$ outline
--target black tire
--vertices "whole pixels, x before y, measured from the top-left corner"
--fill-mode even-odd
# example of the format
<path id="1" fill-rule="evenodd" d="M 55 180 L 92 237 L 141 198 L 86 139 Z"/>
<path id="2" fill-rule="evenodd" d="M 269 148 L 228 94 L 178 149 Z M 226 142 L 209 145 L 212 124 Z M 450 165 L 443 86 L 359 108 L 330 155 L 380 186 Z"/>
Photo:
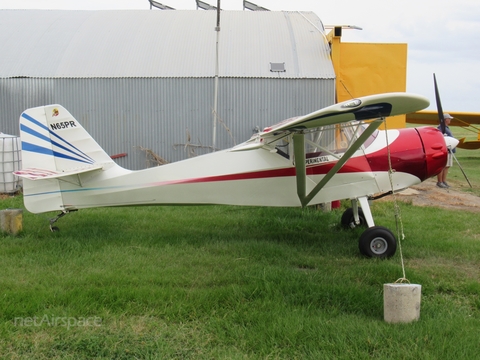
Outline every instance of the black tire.
<path id="1" fill-rule="evenodd" d="M 397 244 L 396 239 L 393 233 L 388 229 L 384 227 L 378 226 L 373 227 L 369 228 L 363 232 L 359 240 L 359 249 L 362 254 L 368 257 L 373 258 L 389 258 L 393 256 L 396 252 Z"/>
<path id="2" fill-rule="evenodd" d="M 367 223 L 362 209 L 358 207 L 358 212 L 360 224 L 355 224 L 354 214 L 353 212 L 353 208 L 348 208 L 343 214 L 341 218 L 341 224 L 343 227 L 352 229 L 359 226 L 366 227 Z"/>

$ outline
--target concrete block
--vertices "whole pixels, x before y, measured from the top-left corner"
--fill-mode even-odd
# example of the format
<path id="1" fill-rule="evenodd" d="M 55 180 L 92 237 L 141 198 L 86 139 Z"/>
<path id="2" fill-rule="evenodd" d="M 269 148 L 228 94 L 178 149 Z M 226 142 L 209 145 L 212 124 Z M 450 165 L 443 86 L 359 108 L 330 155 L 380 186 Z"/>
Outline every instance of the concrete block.
<path id="1" fill-rule="evenodd" d="M 389 323 L 407 323 L 418 320 L 420 316 L 421 292 L 421 285 L 415 284 L 393 283 L 388 284 L 384 284 L 384 320 Z"/>

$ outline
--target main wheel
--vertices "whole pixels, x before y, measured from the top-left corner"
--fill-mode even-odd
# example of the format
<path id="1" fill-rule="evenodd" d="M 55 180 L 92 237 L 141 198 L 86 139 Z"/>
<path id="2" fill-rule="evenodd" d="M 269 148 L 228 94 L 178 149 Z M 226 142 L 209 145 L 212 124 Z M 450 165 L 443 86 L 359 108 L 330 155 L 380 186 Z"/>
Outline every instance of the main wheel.
<path id="1" fill-rule="evenodd" d="M 373 227 L 369 228 L 363 232 L 359 240 L 359 249 L 362 254 L 368 257 L 383 258 L 387 258 L 391 257 L 395 254 L 397 245 L 395 236 L 390 230 L 384 227 L 378 226 Z"/>
<path id="2" fill-rule="evenodd" d="M 353 208 L 348 208 L 343 214 L 341 218 L 341 223 L 343 227 L 348 228 L 354 228 L 358 226 L 367 226 L 367 223 L 362 209 L 358 207 L 358 211 L 359 219 L 360 223 L 358 224 L 355 223 L 354 213 L 353 212 Z"/>

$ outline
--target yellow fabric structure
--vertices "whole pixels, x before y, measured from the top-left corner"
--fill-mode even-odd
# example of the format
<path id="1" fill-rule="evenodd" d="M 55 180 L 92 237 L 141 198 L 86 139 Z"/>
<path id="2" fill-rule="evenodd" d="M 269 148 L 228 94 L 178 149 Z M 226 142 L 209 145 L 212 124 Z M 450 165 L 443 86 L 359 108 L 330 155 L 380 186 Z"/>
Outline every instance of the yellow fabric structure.
<path id="1" fill-rule="evenodd" d="M 340 42 L 341 32 L 337 29 L 327 35 L 332 48 L 332 60 L 336 75 L 336 90 L 337 102 L 368 95 L 387 92 L 406 92 L 407 44 L 367 43 L 344 43 Z M 387 118 L 388 128 L 405 128 L 405 115 Z"/>

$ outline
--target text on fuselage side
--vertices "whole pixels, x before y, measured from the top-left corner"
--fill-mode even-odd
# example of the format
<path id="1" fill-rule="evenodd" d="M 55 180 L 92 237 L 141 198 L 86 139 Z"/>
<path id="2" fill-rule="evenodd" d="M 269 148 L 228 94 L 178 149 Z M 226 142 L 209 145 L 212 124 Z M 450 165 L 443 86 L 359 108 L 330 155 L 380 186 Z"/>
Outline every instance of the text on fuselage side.
<path id="1" fill-rule="evenodd" d="M 75 122 L 76 121 L 66 121 L 62 122 L 56 123 L 51 123 L 50 126 L 52 130 L 57 130 L 66 129 L 71 127 L 75 127 L 77 126 Z"/>
<path id="2" fill-rule="evenodd" d="M 306 159 L 306 165 L 316 164 L 326 162 L 330 161 L 329 160 L 328 156 L 319 156 L 321 157 L 310 158 Z"/>

